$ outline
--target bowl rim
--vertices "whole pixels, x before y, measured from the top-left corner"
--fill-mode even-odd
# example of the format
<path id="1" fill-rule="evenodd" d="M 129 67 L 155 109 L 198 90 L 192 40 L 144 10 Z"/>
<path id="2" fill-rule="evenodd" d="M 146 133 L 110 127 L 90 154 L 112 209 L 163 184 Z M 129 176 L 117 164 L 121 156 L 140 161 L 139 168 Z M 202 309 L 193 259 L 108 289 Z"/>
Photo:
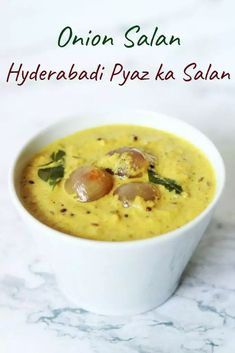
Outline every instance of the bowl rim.
<path id="1" fill-rule="evenodd" d="M 157 115 L 162 118 L 166 118 L 190 129 L 203 137 L 212 147 L 216 153 L 220 166 L 221 178 L 220 187 L 216 186 L 215 194 L 206 208 L 190 221 L 175 229 L 158 235 L 146 238 L 121 241 L 111 241 L 90 239 L 77 236 L 57 230 L 45 224 L 32 215 L 24 206 L 17 194 L 15 184 L 15 172 L 17 164 L 24 150 L 36 139 L 41 137 L 51 129 L 55 129 L 62 124 L 68 122 L 68 118 L 64 118 L 60 119 L 37 132 L 20 147 L 14 158 L 9 171 L 8 185 L 11 198 L 12 201 L 19 213 L 27 218 L 30 222 L 34 222 L 37 227 L 41 227 L 42 231 L 55 237 L 63 239 L 67 241 L 73 241 L 80 242 L 81 245 L 88 246 L 115 249 L 153 245 L 154 242 L 161 243 L 176 238 L 183 235 L 202 221 L 216 205 L 223 191 L 225 183 L 225 165 L 220 153 L 214 143 L 207 136 L 194 126 L 180 119 L 164 114 L 153 111 L 145 110 L 126 110 L 124 111 L 120 111 L 121 114 L 144 114 Z M 70 118 L 71 121 L 81 116 L 93 116 L 97 113 L 79 114 Z M 158 129 L 166 132 L 171 133 L 168 129 Z M 214 171 L 217 177 L 217 174 L 213 164 L 210 162 Z M 195 145 L 190 139 L 184 138 L 193 145 Z M 108 125 L 106 124 L 97 124 L 95 127 Z M 111 121 L 110 125 L 118 125 L 117 123 L 112 123 Z M 145 126 L 148 127 L 155 128 L 146 124 Z M 202 150 L 203 153 L 207 156 L 206 152 Z M 135 125 L 144 126 L 141 124 L 137 124 Z M 121 123 L 119 125 L 125 125 L 125 124 Z M 132 125 L 129 123 L 125 123 L 128 125 Z M 110 113 L 111 117 L 114 114 Z"/>

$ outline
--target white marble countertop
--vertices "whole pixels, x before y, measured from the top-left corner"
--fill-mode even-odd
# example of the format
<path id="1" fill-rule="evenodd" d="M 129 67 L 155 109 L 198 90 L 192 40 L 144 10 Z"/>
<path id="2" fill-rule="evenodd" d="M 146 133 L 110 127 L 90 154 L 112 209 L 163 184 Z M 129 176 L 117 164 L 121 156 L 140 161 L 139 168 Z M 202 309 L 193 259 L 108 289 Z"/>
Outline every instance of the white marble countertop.
<path id="1" fill-rule="evenodd" d="M 235 348 L 235 214 L 234 210 L 235 184 L 235 139 L 234 68 L 235 50 L 233 45 L 235 28 L 234 15 L 235 6 L 231 0 L 203 1 L 186 0 L 163 3 L 159 1 L 130 2 L 120 1 L 115 5 L 107 1 L 76 1 L 60 2 L 43 0 L 38 3 L 25 0 L 19 2 L 7 2 L 2 6 L 0 16 L 0 129 L 1 137 L 0 210 L 1 218 L 0 243 L 0 353 L 40 353 L 44 352 L 57 353 L 112 353 L 233 353 Z M 180 286 L 172 298 L 165 304 L 153 311 L 133 317 L 108 317 L 95 315 L 71 304 L 62 294 L 50 266 L 36 248 L 28 231 L 13 207 L 7 191 L 7 171 L 17 150 L 32 134 L 59 118 L 93 110 L 106 111 L 119 108 L 140 108 L 156 110 L 176 116 L 197 126 L 215 142 L 225 159 L 227 174 L 226 188 L 213 220 L 184 274 Z M 19 88 L 14 82 L 6 84 L 5 79 L 6 73 L 12 61 L 22 62 L 32 68 L 39 63 L 52 67 L 62 67 L 76 62 L 89 67 L 100 61 L 108 64 L 120 61 L 132 67 L 143 66 L 151 67 L 162 62 L 177 69 L 194 60 L 204 66 L 211 62 L 219 68 L 231 71 L 231 81 L 209 82 L 200 81 L 187 84 L 180 81 L 163 83 L 149 82 L 133 82 L 124 87 L 105 83 L 31 82 Z M 157 24 L 166 32 L 180 34 L 182 41 L 181 50 L 175 48 L 125 51 L 118 47 L 111 50 L 101 49 L 94 51 L 75 48 L 61 51 L 55 44 L 58 32 L 67 23 L 77 29 L 97 29 L 113 33 L 118 38 L 123 29 L 138 22 L 148 31 Z"/>

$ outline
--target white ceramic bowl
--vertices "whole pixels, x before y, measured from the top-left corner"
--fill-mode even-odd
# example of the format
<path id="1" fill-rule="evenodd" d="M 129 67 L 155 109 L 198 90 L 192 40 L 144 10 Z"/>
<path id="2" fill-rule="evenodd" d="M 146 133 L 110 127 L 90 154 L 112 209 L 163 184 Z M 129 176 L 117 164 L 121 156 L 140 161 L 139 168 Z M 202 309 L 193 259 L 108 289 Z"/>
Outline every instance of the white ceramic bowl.
<path id="1" fill-rule="evenodd" d="M 114 114 L 79 116 L 74 118 L 61 121 L 51 126 L 31 139 L 21 150 L 15 160 L 11 171 L 10 182 L 10 189 L 13 201 L 24 220 L 30 228 L 40 249 L 52 264 L 61 290 L 79 307 L 98 313 L 120 315 L 141 313 L 157 307 L 169 298 L 177 288 L 181 275 L 199 242 L 210 220 L 215 207 L 223 189 L 225 178 L 224 164 L 220 155 L 213 143 L 205 136 L 195 128 L 179 120 L 156 113 L 145 111 L 139 111 Z M 19 197 L 19 179 L 22 169 L 32 155 L 45 145 L 57 139 L 79 130 L 100 125 L 113 124 L 113 123 L 142 125 L 171 132 L 188 140 L 203 151 L 211 162 L 215 172 L 217 185 L 213 200 L 203 212 L 189 223 L 175 230 L 163 235 L 146 239 L 122 242 L 108 242 L 89 240 L 67 235 L 51 228 L 43 224 L 36 219 L 24 208 Z"/>

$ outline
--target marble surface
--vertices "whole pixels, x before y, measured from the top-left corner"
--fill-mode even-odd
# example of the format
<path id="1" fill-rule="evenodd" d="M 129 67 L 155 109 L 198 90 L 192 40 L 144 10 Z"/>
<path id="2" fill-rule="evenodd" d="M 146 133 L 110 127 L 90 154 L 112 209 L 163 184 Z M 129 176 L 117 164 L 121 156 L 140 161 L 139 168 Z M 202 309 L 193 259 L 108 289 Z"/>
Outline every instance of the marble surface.
<path id="1" fill-rule="evenodd" d="M 10 1 L 1 5 L 0 20 L 0 131 L 1 135 L 0 212 L 1 221 L 0 236 L 0 352 L 5 353 L 77 352 L 86 353 L 233 353 L 235 348 L 235 216 L 234 207 L 235 185 L 235 144 L 234 64 L 235 52 L 233 43 L 235 26 L 234 17 L 235 6 L 232 0 L 202 1 L 187 0 L 171 2 L 167 1 L 123 2 L 113 3 L 106 1 L 93 2 L 89 1 L 48 2 L 44 0 L 39 3 L 24 0 L 20 2 Z M 32 241 L 31 236 L 12 205 L 7 189 L 7 171 L 18 148 L 31 136 L 41 128 L 62 117 L 93 110 L 105 111 L 122 108 L 140 108 L 156 110 L 176 116 L 195 125 L 208 135 L 217 145 L 225 160 L 227 172 L 226 188 L 211 224 L 185 271 L 180 286 L 172 298 L 160 307 L 148 313 L 132 317 L 108 317 L 95 315 L 73 305 L 62 294 L 51 269 Z M 75 61 L 86 67 L 91 67 L 100 61 L 108 65 L 120 61 L 131 67 L 152 67 L 162 62 L 177 69 L 194 60 L 204 66 L 211 62 L 221 69 L 230 70 L 231 81 L 209 82 L 200 81 L 187 84 L 180 81 L 162 83 L 151 82 L 143 83 L 133 82 L 124 87 L 103 83 L 97 85 L 92 83 L 51 82 L 29 83 L 21 87 L 5 82 L 6 73 L 12 61 L 22 62 L 32 68 L 39 63 L 56 68 L 68 65 Z M 125 51 L 119 46 L 111 49 L 85 50 L 72 48 L 61 51 L 55 44 L 58 31 L 66 24 L 70 24 L 79 31 L 93 28 L 109 32 L 119 39 L 124 29 L 135 23 L 139 23 L 148 31 L 157 24 L 166 32 L 181 34 L 183 43 L 180 49 L 174 48 Z"/>

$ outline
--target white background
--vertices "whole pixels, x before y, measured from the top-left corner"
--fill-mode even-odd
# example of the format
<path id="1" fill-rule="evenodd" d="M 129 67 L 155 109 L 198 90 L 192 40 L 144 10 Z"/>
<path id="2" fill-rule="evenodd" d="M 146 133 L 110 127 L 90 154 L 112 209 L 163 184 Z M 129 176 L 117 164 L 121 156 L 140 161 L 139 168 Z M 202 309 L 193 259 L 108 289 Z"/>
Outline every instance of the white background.
<path id="1" fill-rule="evenodd" d="M 0 7 L 0 124 L 1 162 L 0 185 L 1 217 L 0 242 L 0 351 L 4 353 L 49 351 L 53 353 L 67 352 L 173 352 L 232 352 L 232 335 L 235 325 L 234 199 L 235 156 L 234 139 L 235 134 L 234 71 L 235 50 L 234 41 L 235 23 L 234 19 L 235 7 L 233 0 L 122 1 L 39 1 L 18 1 L 2 1 Z M 193 124 L 207 134 L 218 146 L 226 162 L 227 176 L 226 189 L 211 226 L 188 268 L 182 285 L 176 294 L 167 304 L 149 314 L 127 319 L 103 318 L 80 311 L 70 305 L 60 292 L 49 266 L 35 248 L 29 235 L 10 202 L 7 189 L 7 173 L 13 157 L 24 142 L 41 128 L 58 119 L 83 112 L 123 110 L 127 108 L 155 110 L 178 117 Z M 12 62 L 23 63 L 25 69 L 35 69 L 39 63 L 47 69 L 67 69 L 73 62 L 80 68 L 93 69 L 99 62 L 109 68 L 116 62 L 121 62 L 126 68 L 153 69 L 163 63 L 167 68 L 175 71 L 177 80 L 165 82 L 151 81 L 141 82 L 133 81 L 121 87 L 104 79 L 101 83 L 58 81 L 26 82 L 21 88 L 13 81 L 6 83 L 7 72 Z M 181 36 L 181 46 L 125 49 L 122 44 L 125 30 L 135 24 L 140 24 L 143 33 L 151 34 L 157 25 L 163 34 Z M 57 40 L 60 30 L 69 24 L 77 35 L 90 31 L 114 36 L 115 43 L 113 47 L 90 47 L 70 46 L 58 49 Z M 181 79 L 181 71 L 189 62 L 197 62 L 201 70 L 205 70 L 210 62 L 217 71 L 230 71 L 232 80 L 185 82 Z"/>

